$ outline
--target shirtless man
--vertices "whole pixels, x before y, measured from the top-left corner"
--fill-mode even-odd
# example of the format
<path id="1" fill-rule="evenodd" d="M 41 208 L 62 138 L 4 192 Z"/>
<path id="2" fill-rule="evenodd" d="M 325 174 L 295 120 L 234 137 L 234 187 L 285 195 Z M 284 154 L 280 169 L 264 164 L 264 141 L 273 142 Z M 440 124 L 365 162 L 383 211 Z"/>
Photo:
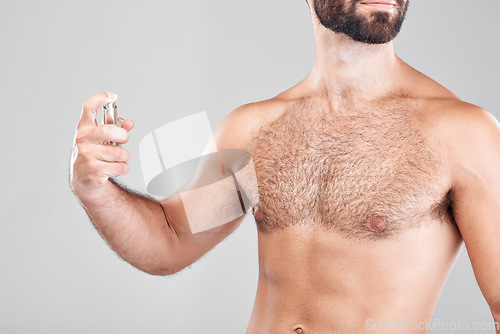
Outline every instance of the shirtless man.
<path id="1" fill-rule="evenodd" d="M 316 54 L 313 70 L 301 83 L 269 100 L 243 106 L 230 113 L 217 128 L 214 135 L 219 149 L 243 149 L 253 156 L 258 183 L 259 201 L 253 210 L 258 230 L 260 272 L 257 293 L 248 333 L 349 333 L 384 332 L 374 327 L 375 322 L 395 322 L 401 319 L 414 323 L 430 322 L 442 287 L 464 240 L 479 285 L 496 321 L 500 321 L 500 165 L 500 132 L 498 122 L 485 110 L 462 101 L 451 92 L 405 63 L 394 54 L 392 40 L 398 32 L 408 7 L 408 0 L 308 0 L 315 32 Z M 107 102 L 116 100 L 116 96 L 102 93 L 86 100 L 76 132 L 71 175 L 72 188 L 100 233 L 121 257 L 138 268 L 153 275 L 168 275 L 179 271 L 195 261 L 231 233 L 244 217 L 199 234 L 191 234 L 178 193 L 159 202 L 125 189 L 110 180 L 109 176 L 127 174 L 129 153 L 123 147 L 100 145 L 109 141 L 125 143 L 133 124 L 131 120 L 122 121 L 122 128 L 95 125 L 95 110 Z M 426 333 L 428 329 L 398 328 L 398 333 Z M 114 206 L 103 205 L 108 199 Z"/>

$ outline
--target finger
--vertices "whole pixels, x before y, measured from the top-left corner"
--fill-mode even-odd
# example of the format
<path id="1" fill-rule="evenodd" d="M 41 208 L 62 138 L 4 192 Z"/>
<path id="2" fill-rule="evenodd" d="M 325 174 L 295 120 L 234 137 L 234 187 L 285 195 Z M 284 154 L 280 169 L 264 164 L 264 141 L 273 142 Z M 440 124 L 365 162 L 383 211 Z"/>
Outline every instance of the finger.
<path id="1" fill-rule="evenodd" d="M 118 143 L 123 144 L 127 143 L 129 138 L 127 130 L 116 126 L 112 125 L 103 124 L 96 127 L 94 131 L 89 135 L 89 139 L 91 142 L 100 144 L 112 141 Z"/>
<path id="2" fill-rule="evenodd" d="M 129 167 L 127 163 L 111 162 L 113 163 L 105 163 L 105 164 L 102 169 L 103 177 L 108 177 L 121 175 L 125 175 L 129 171 Z"/>
<path id="3" fill-rule="evenodd" d="M 111 103 L 117 101 L 117 95 L 113 93 L 99 93 L 86 100 L 83 104 L 82 109 L 80 120 L 78 124 L 78 128 L 85 126 L 96 126 L 96 116 L 97 110 L 107 103 Z"/>
<path id="4" fill-rule="evenodd" d="M 130 131 L 134 126 L 134 122 L 132 120 L 128 119 L 126 120 L 122 120 L 121 124 L 122 125 L 120 126 L 128 131 Z"/>
<path id="5" fill-rule="evenodd" d="M 111 145 L 98 145 L 95 151 L 95 156 L 98 160 L 106 162 L 128 162 L 130 159 L 130 152 L 124 148 L 119 146 Z"/>

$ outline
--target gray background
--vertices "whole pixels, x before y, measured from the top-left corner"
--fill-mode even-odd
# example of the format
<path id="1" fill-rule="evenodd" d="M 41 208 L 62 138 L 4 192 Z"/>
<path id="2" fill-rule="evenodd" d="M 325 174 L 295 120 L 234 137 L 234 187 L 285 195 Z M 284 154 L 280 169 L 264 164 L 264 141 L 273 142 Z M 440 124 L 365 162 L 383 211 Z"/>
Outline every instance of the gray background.
<path id="1" fill-rule="evenodd" d="M 307 75 L 313 63 L 313 38 L 309 12 L 304 0 L 76 1 L 4 1 L 0 2 L 0 79 L 1 144 L 0 185 L 0 333 L 241 333 L 245 331 L 253 304 L 258 274 L 256 232 L 253 220 L 248 216 L 238 230 L 192 267 L 172 277 L 153 277 L 139 271 L 117 258 L 93 228 L 68 187 L 68 166 L 74 132 L 83 100 L 99 92 L 112 91 L 119 94 L 119 109 L 122 116 L 133 119 L 137 124 L 126 147 L 132 152 L 131 171 L 121 180 L 137 190 L 144 190 L 138 155 L 138 144 L 141 138 L 155 128 L 179 117 L 206 110 L 214 128 L 226 114 L 241 104 L 269 98 L 293 85 Z M 440 82 L 465 100 L 483 106 L 499 116 L 499 69 L 500 49 L 498 43 L 500 2 L 496 0 L 471 1 L 459 0 L 413 0 L 403 31 L 395 42 L 397 53 L 411 65 Z M 465 250 L 454 267 L 436 310 L 435 317 L 447 321 L 491 321 L 490 311 L 478 289 Z"/>

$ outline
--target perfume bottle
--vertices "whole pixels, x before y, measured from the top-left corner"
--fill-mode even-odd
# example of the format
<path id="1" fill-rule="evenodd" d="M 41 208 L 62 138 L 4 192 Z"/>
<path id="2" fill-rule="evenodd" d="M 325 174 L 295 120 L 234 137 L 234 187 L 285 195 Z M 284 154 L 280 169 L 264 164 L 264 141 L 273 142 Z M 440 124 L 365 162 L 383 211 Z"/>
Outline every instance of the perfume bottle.
<path id="1" fill-rule="evenodd" d="M 103 106 L 103 124 L 109 124 L 121 127 L 121 119 L 118 119 L 117 114 L 117 107 L 115 103 L 114 102 L 112 103 L 108 103 Z M 119 143 L 111 142 L 105 142 L 104 144 L 113 145 L 117 145 L 117 146 L 121 145 Z"/>

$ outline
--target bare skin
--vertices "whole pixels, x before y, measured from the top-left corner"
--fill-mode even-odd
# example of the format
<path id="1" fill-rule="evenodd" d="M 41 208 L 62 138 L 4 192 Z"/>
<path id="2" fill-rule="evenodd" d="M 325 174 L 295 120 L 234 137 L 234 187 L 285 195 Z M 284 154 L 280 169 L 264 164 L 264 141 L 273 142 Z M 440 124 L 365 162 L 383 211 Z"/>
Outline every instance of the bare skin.
<path id="1" fill-rule="evenodd" d="M 460 248 L 462 239 L 450 208 L 450 192 L 453 184 L 447 147 L 440 140 L 433 123 L 434 98 L 410 95 L 412 88 L 391 100 L 384 98 L 383 102 L 364 102 L 353 106 L 354 111 L 344 109 L 337 111 L 325 106 L 324 95 L 309 87 L 307 80 L 269 102 L 269 107 L 284 111 L 260 129 L 251 142 L 251 151 L 255 163 L 259 184 L 259 202 L 254 212 L 259 230 L 260 276 L 255 306 L 248 333 L 294 332 L 300 328 L 304 333 L 363 333 L 368 320 L 394 322 L 403 319 L 414 322 L 430 321 L 442 287 Z M 421 80 L 414 82 L 420 87 L 427 85 L 431 92 L 436 92 L 433 81 L 419 74 Z M 460 102 L 452 95 L 442 89 L 443 96 L 437 96 L 438 104 L 450 100 Z M 270 115 L 264 103 L 260 112 Z M 321 116 L 319 122 L 312 114 Z"/>
<path id="2" fill-rule="evenodd" d="M 259 279 L 256 300 L 247 333 L 365 333 L 376 322 L 394 322 L 400 319 L 415 323 L 430 321 L 442 287 L 464 240 L 479 285 L 496 321 L 500 321 L 500 244 L 498 240 L 500 233 L 500 128 L 493 116 L 480 108 L 464 102 L 443 87 L 406 64 L 394 54 L 392 42 L 380 45 L 365 45 L 324 28 L 312 12 L 316 40 L 316 60 L 310 75 L 297 85 L 269 100 L 242 106 L 226 117 L 215 132 L 218 149 L 241 149 L 249 151 L 254 159 L 259 189 L 259 202 L 254 208 L 259 244 Z M 125 121 L 124 129 L 115 129 L 107 135 L 91 122 L 93 110 L 108 98 L 102 93 L 86 101 L 75 140 L 77 149 L 73 157 L 71 181 L 72 187 L 97 229 L 115 251 L 133 265 L 151 274 L 166 275 L 178 272 L 195 261 L 233 231 L 243 218 L 202 233 L 191 234 L 179 196 L 175 195 L 160 202 L 133 193 L 108 180 L 108 176 L 123 174 L 127 170 L 115 170 L 129 159 L 123 148 L 116 148 L 116 156 L 96 158 L 104 141 L 126 142 L 132 121 Z M 113 198 L 116 212 L 103 211 L 101 203 L 104 198 Z"/>

